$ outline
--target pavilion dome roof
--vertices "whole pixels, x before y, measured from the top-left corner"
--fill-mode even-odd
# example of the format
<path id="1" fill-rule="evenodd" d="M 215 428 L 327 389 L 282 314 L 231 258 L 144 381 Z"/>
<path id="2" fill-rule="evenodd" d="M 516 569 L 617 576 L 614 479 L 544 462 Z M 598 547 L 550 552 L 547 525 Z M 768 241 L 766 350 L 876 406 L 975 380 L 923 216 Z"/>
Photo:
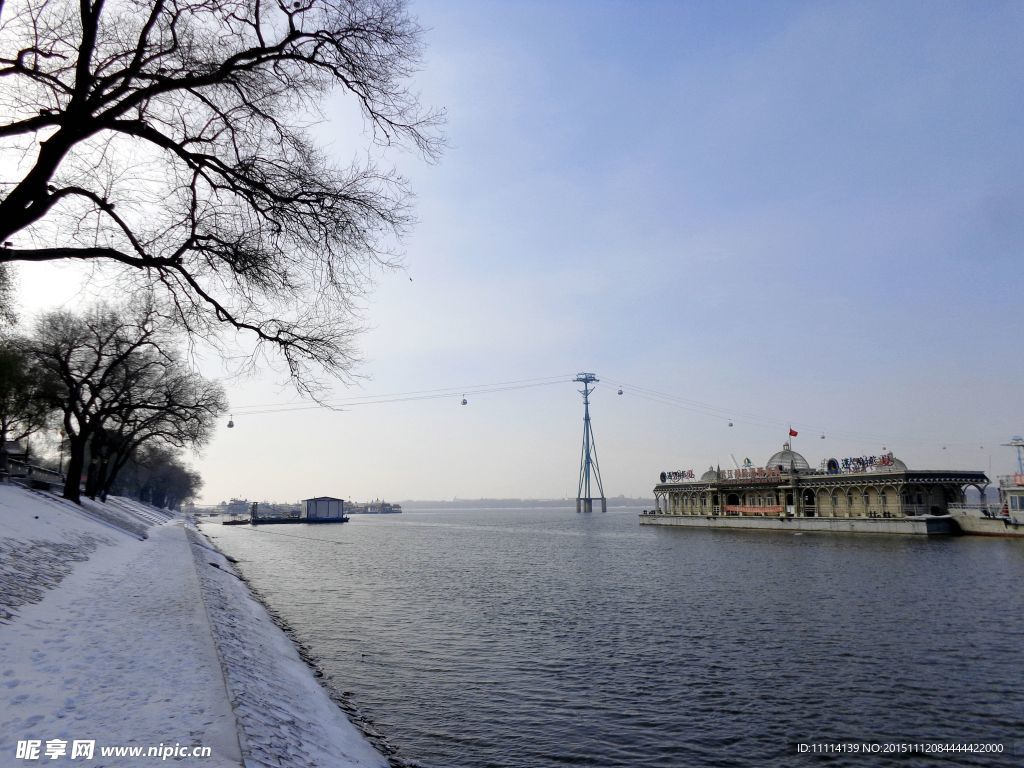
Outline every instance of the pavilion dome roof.
<path id="1" fill-rule="evenodd" d="M 810 465 L 806 459 L 800 454 L 792 450 L 789 443 L 785 443 L 781 451 L 777 452 L 770 457 L 765 464 L 767 469 L 781 467 L 784 472 L 792 469 L 801 470 L 810 470 Z"/>
<path id="2" fill-rule="evenodd" d="M 717 480 L 717 474 L 714 467 L 709 467 L 709 469 L 702 474 L 700 480 L 704 482 L 713 482 Z"/>

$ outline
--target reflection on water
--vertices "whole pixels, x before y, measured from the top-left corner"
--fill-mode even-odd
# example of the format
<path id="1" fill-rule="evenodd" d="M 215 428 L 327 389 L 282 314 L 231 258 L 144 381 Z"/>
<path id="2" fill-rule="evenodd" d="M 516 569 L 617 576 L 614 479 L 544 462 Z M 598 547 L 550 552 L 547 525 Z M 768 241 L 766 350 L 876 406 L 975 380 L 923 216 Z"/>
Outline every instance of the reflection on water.
<path id="1" fill-rule="evenodd" d="M 880 765 L 879 757 L 797 757 L 797 742 L 1003 742 L 1005 754 L 908 756 L 899 765 L 1024 765 L 1024 589 L 1024 544 L 1015 541 L 639 528 L 635 512 L 583 515 L 551 509 L 407 513 L 397 516 L 356 516 L 344 526 L 204 527 L 307 643 L 330 675 L 408 758 L 428 768 L 546 768 L 550 766 L 855 765 Z"/>

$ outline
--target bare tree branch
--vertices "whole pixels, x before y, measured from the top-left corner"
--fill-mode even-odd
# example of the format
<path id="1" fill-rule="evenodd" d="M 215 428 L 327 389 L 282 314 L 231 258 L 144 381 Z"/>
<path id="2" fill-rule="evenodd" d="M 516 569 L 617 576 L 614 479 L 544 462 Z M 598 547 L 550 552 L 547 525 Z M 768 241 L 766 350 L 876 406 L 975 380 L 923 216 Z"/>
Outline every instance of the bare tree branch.
<path id="1" fill-rule="evenodd" d="M 395 266 L 395 244 L 410 226 L 409 193 L 402 177 L 369 164 L 339 168 L 314 144 L 302 121 L 317 118 L 319 105 L 333 91 L 348 95 L 358 103 L 378 144 L 407 143 L 431 160 L 440 153 L 440 114 L 423 110 L 407 84 L 418 67 L 421 31 L 400 0 L 304 0 L 295 3 L 254 0 L 18 0 L 0 5 L 0 158 L 10 158 L 0 179 L 0 244 L 0 261 L 90 260 L 135 269 L 176 308 L 180 324 L 206 337 L 219 325 L 251 334 L 257 345 L 278 349 L 300 389 L 311 390 L 320 369 L 345 377 L 357 359 L 353 340 L 360 327 L 358 307 L 377 270 Z"/>

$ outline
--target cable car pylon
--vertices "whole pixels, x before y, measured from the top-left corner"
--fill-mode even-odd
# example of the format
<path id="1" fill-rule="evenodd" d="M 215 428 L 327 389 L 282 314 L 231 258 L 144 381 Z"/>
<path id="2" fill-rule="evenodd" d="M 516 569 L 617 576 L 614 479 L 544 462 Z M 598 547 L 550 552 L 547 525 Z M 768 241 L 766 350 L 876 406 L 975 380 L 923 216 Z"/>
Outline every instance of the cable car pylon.
<path id="1" fill-rule="evenodd" d="M 583 395 L 584 409 L 584 429 L 578 491 L 576 502 L 576 513 L 593 513 L 593 503 L 595 499 L 599 499 L 601 503 L 601 512 L 607 512 L 607 504 L 602 485 L 597 457 L 596 444 L 594 440 L 589 412 L 589 395 L 592 390 L 590 385 L 600 381 L 593 373 L 578 373 L 574 381 L 584 384 L 584 389 L 579 393 Z M 593 477 L 599 496 L 593 496 L 591 483 Z"/>

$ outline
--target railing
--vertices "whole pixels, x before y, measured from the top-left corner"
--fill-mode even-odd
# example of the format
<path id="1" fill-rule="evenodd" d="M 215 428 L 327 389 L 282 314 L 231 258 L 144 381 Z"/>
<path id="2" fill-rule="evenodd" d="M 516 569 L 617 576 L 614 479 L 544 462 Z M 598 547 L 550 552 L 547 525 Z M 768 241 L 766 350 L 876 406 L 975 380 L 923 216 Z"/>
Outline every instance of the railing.
<path id="1" fill-rule="evenodd" d="M 867 510 L 866 516 L 869 518 L 880 519 L 893 519 L 900 518 L 902 515 L 892 511 L 885 507 L 881 508 L 871 507 Z"/>
<path id="2" fill-rule="evenodd" d="M 21 461 L 8 458 L 8 474 L 12 479 L 14 478 L 47 483 L 64 483 L 64 477 L 58 472 Z"/>
<path id="3" fill-rule="evenodd" d="M 927 505 L 919 504 L 903 504 L 901 508 L 904 516 L 913 517 L 927 515 L 930 509 Z"/>
<path id="4" fill-rule="evenodd" d="M 998 479 L 999 486 L 1005 488 L 1019 486 L 1024 486 L 1024 474 L 1016 473 L 1012 475 L 1000 476 Z"/>
<path id="5" fill-rule="evenodd" d="M 777 516 L 783 513 L 783 509 L 781 506 L 765 506 L 743 505 L 725 505 L 724 508 L 726 515 L 741 516 Z"/>
<path id="6" fill-rule="evenodd" d="M 966 503 L 953 503 L 948 505 L 948 510 L 950 514 L 959 515 L 979 515 L 987 517 L 1007 517 L 1009 513 L 1007 508 L 997 503 L 978 503 L 974 504 Z"/>

